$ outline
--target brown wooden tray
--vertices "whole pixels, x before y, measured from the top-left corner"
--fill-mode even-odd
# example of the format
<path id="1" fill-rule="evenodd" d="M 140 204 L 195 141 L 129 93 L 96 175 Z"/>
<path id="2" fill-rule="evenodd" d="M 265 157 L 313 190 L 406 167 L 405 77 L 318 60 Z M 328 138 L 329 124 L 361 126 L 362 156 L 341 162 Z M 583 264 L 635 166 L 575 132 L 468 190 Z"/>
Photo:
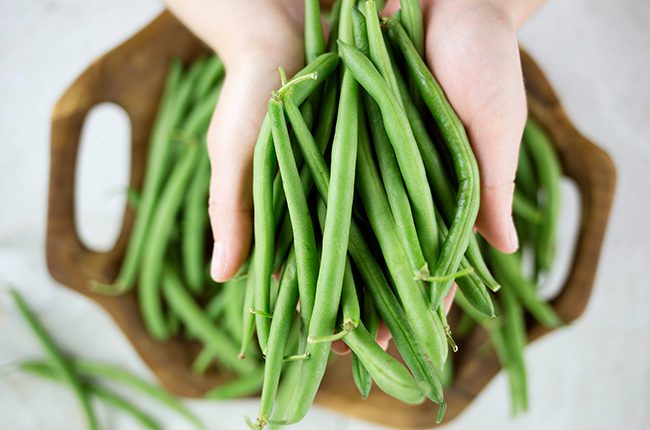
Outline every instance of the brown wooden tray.
<path id="1" fill-rule="evenodd" d="M 213 369 L 202 377 L 191 371 L 190 364 L 199 347 L 180 338 L 160 343 L 152 339 L 144 328 L 133 293 L 114 298 L 95 294 L 88 289 L 89 280 L 111 281 L 116 274 L 127 243 L 134 215 L 130 208 L 126 208 L 121 232 L 114 248 L 106 253 L 92 252 L 80 241 L 75 225 L 74 197 L 76 164 L 81 132 L 86 115 L 93 106 L 103 102 L 113 102 L 125 108 L 131 122 L 132 136 L 130 186 L 137 188 L 142 183 L 149 134 L 158 104 L 165 75 L 171 58 L 178 57 L 188 62 L 209 50 L 167 11 L 132 37 L 91 64 L 66 91 L 53 109 L 51 136 L 51 162 L 46 252 L 49 271 L 57 281 L 97 302 L 110 314 L 163 385 L 177 395 L 199 397 L 208 389 L 229 379 L 233 375 Z M 528 55 L 522 51 L 522 63 L 527 88 L 530 113 L 549 131 L 558 150 L 565 174 L 576 182 L 581 195 L 582 213 L 579 235 L 570 273 L 561 292 L 551 303 L 565 322 L 572 322 L 584 311 L 591 292 L 615 186 L 615 169 L 608 155 L 580 134 L 571 123 L 542 72 Z M 433 425 L 436 409 L 428 402 L 418 406 L 404 405 L 375 388 L 367 400 L 362 400 L 353 386 L 348 357 L 335 359 L 328 370 L 316 400 L 319 404 L 345 414 L 390 426 L 409 428 L 427 428 Z M 494 353 L 478 349 L 483 333 L 478 332 L 460 347 L 461 351 L 454 357 L 456 372 L 453 385 L 447 392 L 448 407 L 445 422 L 449 421 L 462 412 L 500 369 Z M 550 331 L 536 324 L 531 324 L 527 332 L 532 341 Z"/>

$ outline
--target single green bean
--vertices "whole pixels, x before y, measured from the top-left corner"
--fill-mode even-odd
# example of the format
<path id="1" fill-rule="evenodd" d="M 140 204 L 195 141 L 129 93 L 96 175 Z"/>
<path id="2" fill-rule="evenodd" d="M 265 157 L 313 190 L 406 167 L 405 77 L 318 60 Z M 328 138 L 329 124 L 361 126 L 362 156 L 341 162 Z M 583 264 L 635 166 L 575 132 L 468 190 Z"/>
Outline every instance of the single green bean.
<path id="1" fill-rule="evenodd" d="M 299 290 L 301 307 L 300 314 L 305 326 L 308 327 L 314 304 L 316 283 L 318 274 L 318 255 L 314 230 L 298 170 L 294 159 L 284 114 L 282 101 L 274 98 L 269 101 L 268 107 L 272 125 L 273 140 L 280 170 L 293 232 Z"/>
<path id="2" fill-rule="evenodd" d="M 524 141 L 529 151 L 537 173 L 541 190 L 542 205 L 541 205 L 543 217 L 536 234 L 536 273 L 541 273 L 549 271 L 552 265 L 555 251 L 555 247 L 557 224 L 560 206 L 560 187 L 561 169 L 558 157 L 550 139 L 539 124 L 529 117 L 524 130 Z"/>
<path id="3" fill-rule="evenodd" d="M 83 390 L 87 393 L 91 394 L 104 402 L 108 405 L 120 410 L 134 418 L 143 428 L 154 430 L 161 429 L 160 425 L 151 417 L 136 407 L 131 402 L 126 400 L 112 392 L 98 385 L 93 385 L 86 382 L 81 384 Z M 40 363 L 34 362 L 25 362 L 19 364 L 20 370 L 30 373 L 39 377 L 61 383 L 66 384 L 65 378 L 49 363 L 44 362 Z"/>
<path id="4" fill-rule="evenodd" d="M 527 198 L 537 202 L 538 187 L 536 174 L 533 165 L 530 152 L 524 139 L 522 139 L 522 144 L 520 145 L 518 162 L 515 181 L 518 188 L 520 188 Z"/>
<path id="5" fill-rule="evenodd" d="M 379 388 L 388 394 L 408 404 L 418 404 L 423 402 L 425 397 L 412 376 L 404 366 L 380 347 L 372 336 L 368 332 L 361 323 L 357 328 L 349 333 L 343 340 L 361 361 Z"/>
<path id="6" fill-rule="evenodd" d="M 246 291 L 245 285 L 248 279 L 241 277 L 236 277 L 224 283 L 222 291 L 223 299 L 226 303 L 226 308 L 223 317 L 222 326 L 230 335 L 231 339 L 240 339 L 243 331 L 243 321 L 241 317 L 241 312 L 244 306 Z"/>
<path id="7" fill-rule="evenodd" d="M 54 370 L 64 382 L 68 384 L 80 403 L 89 429 L 94 430 L 98 429 L 97 420 L 91 405 L 88 393 L 83 387 L 81 382 L 71 366 L 65 359 L 57 347 L 55 343 L 41 323 L 29 308 L 23 298 L 17 290 L 11 289 L 10 294 L 22 316 L 29 326 L 48 356 Z"/>
<path id="8" fill-rule="evenodd" d="M 299 279 L 297 271 L 297 251 L 293 247 L 282 273 L 278 297 L 271 325 L 265 360 L 264 373 L 264 379 L 257 422 L 258 427 L 263 428 L 267 423 L 273 410 L 273 405 L 277 392 L 283 365 L 283 359 L 296 310 L 296 306 L 298 302 Z"/>
<path id="9" fill-rule="evenodd" d="M 423 18 L 420 2 L 417 0 L 400 0 L 401 12 L 401 20 L 407 33 L 417 52 L 420 58 L 424 58 L 424 41 Z"/>
<path id="10" fill-rule="evenodd" d="M 323 30 L 321 23 L 319 0 L 305 0 L 305 33 L 304 31 L 306 62 L 308 63 L 312 62 L 317 57 L 325 52 L 325 44 Z"/>
<path id="11" fill-rule="evenodd" d="M 210 348 L 222 363 L 240 374 L 252 371 L 255 366 L 255 362 L 238 359 L 237 346 L 227 335 L 211 322 L 194 301 L 191 295 L 186 292 L 175 272 L 165 268 L 163 276 L 163 292 L 169 307 L 176 312 L 186 325 L 206 346 Z"/>
<path id="12" fill-rule="evenodd" d="M 165 256 L 178 212 L 182 202 L 184 190 L 195 168 L 199 153 L 197 144 L 193 143 L 186 145 L 179 161 L 163 190 L 150 226 L 151 239 L 143 254 L 142 267 L 138 289 L 138 297 L 143 320 L 148 331 L 156 340 L 163 340 L 169 337 L 169 331 L 164 319 L 162 306 L 159 294 L 159 282 Z"/>
<path id="13" fill-rule="evenodd" d="M 372 378 L 356 354 L 353 353 L 352 358 L 352 372 L 354 381 L 363 399 L 367 398 L 372 387 Z M 373 303 L 370 294 L 363 294 L 363 323 L 372 338 L 376 338 L 379 325 L 379 319 Z"/>
<path id="14" fill-rule="evenodd" d="M 264 367 L 258 367 L 257 369 L 234 380 L 225 384 L 216 387 L 207 392 L 203 397 L 206 399 L 217 400 L 226 400 L 239 398 L 252 395 L 258 392 L 262 387 L 264 379 Z"/>
<path id="15" fill-rule="evenodd" d="M 249 348 L 255 329 L 255 315 L 248 311 L 255 305 L 255 280 L 254 265 L 250 265 L 246 280 L 246 290 L 243 309 L 242 310 L 242 330 L 239 354 L 239 359 L 244 359 L 246 352 Z M 248 261 L 254 262 L 254 250 L 252 250 Z"/>

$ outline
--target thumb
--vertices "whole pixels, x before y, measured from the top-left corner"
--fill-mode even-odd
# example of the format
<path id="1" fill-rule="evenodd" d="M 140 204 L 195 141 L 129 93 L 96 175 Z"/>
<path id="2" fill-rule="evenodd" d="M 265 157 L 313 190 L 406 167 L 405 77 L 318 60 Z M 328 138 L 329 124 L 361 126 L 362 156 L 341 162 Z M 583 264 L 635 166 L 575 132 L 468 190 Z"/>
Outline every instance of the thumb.
<path id="1" fill-rule="evenodd" d="M 209 214 L 214 240 L 214 247 L 211 265 L 211 277 L 218 282 L 226 281 L 234 275 L 245 260 L 250 247 L 252 231 L 252 167 L 253 151 L 257 136 L 266 111 L 266 106 L 272 90 L 280 83 L 274 66 L 264 67 L 257 63 L 254 67 L 233 67 L 226 76 L 218 104 L 213 115 L 208 134 L 208 151 L 210 155 L 212 171 L 210 186 Z"/>
<path id="2" fill-rule="evenodd" d="M 512 217 L 512 201 L 519 146 L 527 113 L 524 87 L 515 28 L 510 19 L 494 8 L 483 5 L 466 11 L 458 12 L 455 5 L 428 12 L 430 30 L 427 35 L 427 54 L 428 60 L 454 108 L 465 125 L 479 166 L 481 185 L 481 203 L 476 225 L 479 231 L 491 245 L 503 252 L 514 252 L 519 245 Z"/>

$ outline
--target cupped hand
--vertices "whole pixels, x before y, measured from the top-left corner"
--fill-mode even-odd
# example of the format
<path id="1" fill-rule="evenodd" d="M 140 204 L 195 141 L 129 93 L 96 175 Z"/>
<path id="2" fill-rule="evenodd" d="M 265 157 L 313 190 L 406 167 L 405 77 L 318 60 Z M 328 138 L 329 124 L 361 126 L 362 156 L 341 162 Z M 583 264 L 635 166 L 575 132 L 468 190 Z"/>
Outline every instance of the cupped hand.
<path id="1" fill-rule="evenodd" d="M 226 0 L 166 0 L 172 12 L 217 53 L 224 63 L 227 71 L 218 103 L 212 118 L 207 138 L 212 174 L 210 184 L 209 215 L 214 239 L 214 248 L 211 266 L 211 276 L 215 281 L 224 282 L 235 274 L 248 255 L 252 233 L 252 168 L 253 150 L 272 90 L 279 88 L 280 80 L 277 68 L 282 65 L 290 76 L 301 68 L 304 60 L 303 37 L 304 5 L 302 0 L 276 0 L 254 1 Z"/>

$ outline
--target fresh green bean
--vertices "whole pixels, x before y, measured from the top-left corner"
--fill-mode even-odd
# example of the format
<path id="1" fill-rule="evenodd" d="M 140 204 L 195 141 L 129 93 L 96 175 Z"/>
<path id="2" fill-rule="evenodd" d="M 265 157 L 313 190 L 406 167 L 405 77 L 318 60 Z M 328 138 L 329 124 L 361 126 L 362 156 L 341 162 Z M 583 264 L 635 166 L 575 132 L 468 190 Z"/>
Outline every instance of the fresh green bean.
<path id="1" fill-rule="evenodd" d="M 360 324 L 360 311 L 359 300 L 357 296 L 355 281 L 349 259 L 347 259 L 344 273 L 341 299 L 342 325 L 344 331 L 348 332 L 355 329 Z"/>
<path id="2" fill-rule="evenodd" d="M 62 381 L 69 385 L 80 403 L 89 429 L 94 430 L 98 429 L 97 420 L 91 405 L 87 390 L 84 390 L 81 382 L 68 362 L 67 362 L 46 330 L 33 313 L 17 290 L 11 289 L 10 294 L 22 316 L 29 326 L 48 356 L 54 371 L 58 374 Z"/>
<path id="3" fill-rule="evenodd" d="M 530 151 L 527 147 L 525 140 L 523 138 L 519 150 L 519 155 L 515 181 L 518 188 L 520 188 L 524 195 L 528 198 L 536 202 L 537 202 L 538 187 L 537 180 L 532 161 Z"/>
<path id="4" fill-rule="evenodd" d="M 359 94 L 357 84 L 347 68 L 343 73 L 339 106 L 331 157 L 332 172 L 330 186 L 338 192 L 328 195 L 327 207 L 329 216 L 326 217 L 323 238 L 321 263 L 319 269 L 314 306 L 309 328 L 309 336 L 319 336 L 333 331 L 336 321 L 345 269 L 353 201 L 358 125 L 358 104 Z M 289 422 L 295 422 L 305 416 L 312 403 L 325 370 L 331 342 L 306 344 L 310 359 L 301 362 L 301 377 L 302 383 L 295 392 L 293 409 L 289 415 Z M 352 25 L 350 13 L 354 0 L 344 0 L 341 9 L 339 39 L 352 41 Z"/>
<path id="5" fill-rule="evenodd" d="M 254 171 L 253 180 L 253 201 L 255 209 L 254 214 L 254 234 L 256 242 L 253 264 L 255 268 L 255 307 L 266 312 L 270 312 L 270 279 L 273 267 L 274 244 L 273 189 L 273 173 L 276 164 L 276 160 L 271 133 L 271 121 L 268 113 L 262 124 L 254 152 L 253 167 Z M 336 54 L 323 54 L 316 59 L 299 72 L 290 83 L 293 95 L 298 104 L 302 103 L 311 93 L 318 86 L 328 77 L 335 68 L 338 62 Z M 257 336 L 261 351 L 265 351 L 271 321 L 258 315 L 255 319 L 257 330 Z M 315 79 L 303 79 L 311 75 Z"/>
<path id="6" fill-rule="evenodd" d="M 264 379 L 257 422 L 258 427 L 263 428 L 267 423 L 273 410 L 274 400 L 277 392 L 283 365 L 283 361 L 298 301 L 299 280 L 297 270 L 297 251 L 293 248 L 282 272 L 279 293 L 271 325 L 265 360 L 264 373 Z M 303 311 L 301 302 L 301 313 Z"/>
<path id="7" fill-rule="evenodd" d="M 536 237 L 536 273 L 542 273 L 550 270 L 554 258 L 557 224 L 560 205 L 560 186 L 561 168 L 557 155 L 549 138 L 540 125 L 533 119 L 529 117 L 524 130 L 524 141 L 529 151 L 537 173 L 541 190 L 542 203 L 541 207 L 543 216 L 542 221 L 539 225 Z"/>
<path id="8" fill-rule="evenodd" d="M 226 282 L 222 287 L 222 291 L 223 299 L 226 303 L 226 307 L 221 325 L 230 335 L 231 339 L 240 339 L 243 331 L 243 321 L 241 317 L 241 312 L 243 308 L 245 300 L 246 290 L 245 286 L 247 281 L 246 278 L 236 277 Z"/>
<path id="9" fill-rule="evenodd" d="M 205 283 L 203 266 L 204 258 L 206 229 L 208 221 L 206 206 L 210 176 L 210 163 L 206 153 L 201 150 L 196 174 L 191 180 L 185 198 L 182 225 L 183 234 L 181 240 L 184 275 L 188 288 L 195 294 L 202 293 Z"/>
<path id="10" fill-rule="evenodd" d="M 319 0 L 305 0 L 305 31 L 304 35 L 305 43 L 306 62 L 309 63 L 325 52 L 325 44 L 323 31 L 321 23 Z"/>
<path id="11" fill-rule="evenodd" d="M 423 402 L 425 397 L 409 372 L 401 363 L 391 356 L 379 346 L 375 340 L 361 323 L 357 328 L 349 333 L 343 340 L 361 361 L 379 388 L 388 394 L 408 404 L 418 404 Z"/>
<path id="12" fill-rule="evenodd" d="M 164 319 L 162 307 L 159 295 L 159 282 L 165 256 L 174 225 L 175 219 L 182 203 L 183 193 L 194 170 L 199 153 L 197 144 L 189 143 L 184 148 L 180 159 L 163 190 L 150 226 L 151 238 L 149 245 L 145 248 L 142 260 L 142 267 L 138 292 L 139 302 L 143 320 L 146 328 L 153 337 L 158 340 L 165 340 L 169 335 L 169 331 Z"/>
<path id="13" fill-rule="evenodd" d="M 242 330 L 239 354 L 239 359 L 244 359 L 255 330 L 255 315 L 248 311 L 255 305 L 255 272 L 254 274 L 255 266 L 250 264 L 246 280 L 246 291 L 242 313 Z M 249 258 L 250 263 L 254 261 L 254 249 Z"/>
<path id="14" fill-rule="evenodd" d="M 130 402 L 124 399 L 112 392 L 98 385 L 94 385 L 87 383 L 81 383 L 82 390 L 87 393 L 91 394 L 104 402 L 108 405 L 120 410 L 134 418 L 143 428 L 154 430 L 161 429 L 160 425 L 156 422 L 148 415 L 136 407 Z M 19 364 L 20 370 L 30 373 L 39 377 L 66 384 L 65 378 L 48 362 L 25 362 Z"/>
<path id="15" fill-rule="evenodd" d="M 505 287 L 500 295 L 503 312 L 504 322 L 502 328 L 505 351 L 508 355 L 507 362 L 507 367 L 510 369 L 513 388 L 514 390 L 512 398 L 514 414 L 527 409 L 527 381 L 525 364 L 523 352 L 526 343 L 525 330 L 525 325 L 523 311 L 513 291 Z"/>
<path id="16" fill-rule="evenodd" d="M 237 346 L 227 335 L 211 322 L 185 290 L 175 272 L 166 267 L 163 274 L 163 292 L 167 302 L 172 310 L 176 312 L 186 325 L 215 355 L 225 365 L 240 373 L 251 372 L 255 366 L 255 362 L 238 359 Z"/>
<path id="17" fill-rule="evenodd" d="M 258 367 L 257 369 L 234 380 L 225 384 L 216 387 L 207 392 L 203 397 L 206 399 L 217 400 L 226 400 L 239 398 L 252 395 L 258 392 L 262 387 L 264 376 L 264 367 Z"/>
<path id="18" fill-rule="evenodd" d="M 203 348 L 197 355 L 192 363 L 191 367 L 193 372 L 199 374 L 204 374 L 213 362 L 215 358 L 210 348 Z"/>
<path id="19" fill-rule="evenodd" d="M 363 399 L 367 398 L 372 387 L 372 378 L 356 354 L 353 353 L 352 358 L 352 373 L 354 381 Z M 363 323 L 372 338 L 376 338 L 379 325 L 379 320 L 371 298 L 369 294 L 363 294 Z"/>
<path id="20" fill-rule="evenodd" d="M 294 246 L 296 257 L 296 265 L 301 307 L 300 314 L 305 326 L 308 327 L 314 304 L 316 283 L 318 274 L 318 255 L 314 230 L 298 170 L 293 155 L 283 109 L 282 100 L 273 98 L 269 103 L 269 114 L 271 119 L 273 139 L 274 143 L 291 221 L 294 240 Z"/>
<path id="21" fill-rule="evenodd" d="M 438 233 L 435 220 L 435 213 L 432 196 L 421 156 L 404 110 L 392 94 L 390 88 L 369 59 L 358 49 L 344 41 L 339 41 L 339 51 L 345 64 L 354 76 L 380 107 L 386 132 L 393 147 L 409 196 L 420 240 L 425 237 L 438 247 Z M 437 258 L 438 248 L 431 251 L 433 257 Z"/>
<path id="22" fill-rule="evenodd" d="M 493 264 L 494 271 L 500 282 L 504 284 L 504 288 L 511 288 L 528 311 L 542 324 L 549 327 L 556 327 L 562 324 L 561 320 L 554 310 L 553 307 L 537 298 L 534 286 L 523 274 L 521 267 L 521 262 L 518 255 L 514 254 L 504 254 L 490 247 L 490 257 Z"/>
<path id="23" fill-rule="evenodd" d="M 424 41 L 423 18 L 420 3 L 418 0 L 400 0 L 401 12 L 401 20 L 404 25 L 404 27 L 420 58 L 424 58 Z"/>
<path id="24" fill-rule="evenodd" d="M 222 294 L 219 292 L 213 296 L 210 300 L 205 307 L 205 314 L 213 321 L 217 320 L 225 311 L 226 303 Z"/>

